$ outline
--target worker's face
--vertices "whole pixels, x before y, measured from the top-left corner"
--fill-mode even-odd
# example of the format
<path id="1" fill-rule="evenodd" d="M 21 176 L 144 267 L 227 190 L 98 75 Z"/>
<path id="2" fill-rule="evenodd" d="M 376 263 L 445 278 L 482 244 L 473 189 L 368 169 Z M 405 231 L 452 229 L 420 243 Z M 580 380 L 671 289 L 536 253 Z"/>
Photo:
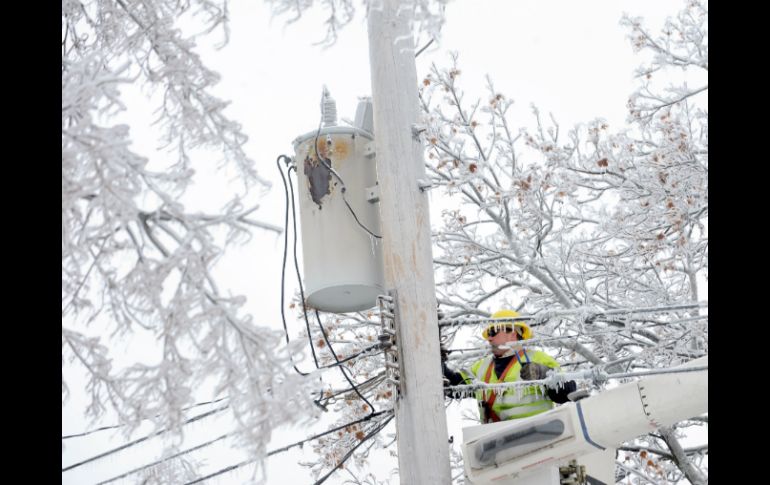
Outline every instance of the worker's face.
<path id="1" fill-rule="evenodd" d="M 488 340 L 492 348 L 492 351 L 495 356 L 500 357 L 513 348 L 510 342 L 514 342 L 518 340 L 518 336 L 512 327 L 502 327 L 499 331 L 490 330 Z"/>

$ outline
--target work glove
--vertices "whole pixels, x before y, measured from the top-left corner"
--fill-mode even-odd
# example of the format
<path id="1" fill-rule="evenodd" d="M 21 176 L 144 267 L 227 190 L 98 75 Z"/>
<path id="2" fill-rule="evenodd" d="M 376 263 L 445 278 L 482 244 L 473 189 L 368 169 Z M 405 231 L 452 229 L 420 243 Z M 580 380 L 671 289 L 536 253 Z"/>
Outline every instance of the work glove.
<path id="1" fill-rule="evenodd" d="M 441 360 L 442 364 L 447 362 L 448 358 L 449 351 L 443 346 L 440 346 L 440 350 Z"/>
<path id="2" fill-rule="evenodd" d="M 545 379 L 546 375 L 550 368 L 542 364 L 531 362 L 529 362 L 522 365 L 520 372 L 520 378 L 523 380 L 538 380 Z"/>

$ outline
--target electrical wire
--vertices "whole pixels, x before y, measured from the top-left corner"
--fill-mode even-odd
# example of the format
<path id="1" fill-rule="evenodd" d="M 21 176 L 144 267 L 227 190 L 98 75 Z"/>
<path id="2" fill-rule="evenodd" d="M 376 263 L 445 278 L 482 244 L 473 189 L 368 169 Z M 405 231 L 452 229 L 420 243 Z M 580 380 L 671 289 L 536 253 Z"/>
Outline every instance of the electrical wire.
<path id="1" fill-rule="evenodd" d="M 369 433 L 358 443 L 350 450 L 346 454 L 335 467 L 331 470 L 323 477 L 315 482 L 313 485 L 320 485 L 333 474 L 336 470 L 340 468 L 355 451 L 359 447 L 368 440 L 380 432 L 393 418 L 393 416 L 391 416 Z"/>
<path id="2" fill-rule="evenodd" d="M 298 263 L 297 250 L 297 233 L 295 197 L 291 175 L 292 170 L 296 171 L 296 165 L 291 165 L 287 170 L 287 177 L 283 178 L 283 171 L 280 167 L 279 160 L 283 157 L 289 159 L 283 154 L 277 161 L 284 182 L 288 177 L 288 192 L 286 196 L 290 200 L 292 218 L 293 238 L 293 258 L 300 294 L 300 300 L 302 307 L 302 312 L 306 327 L 310 347 L 316 369 L 325 369 L 335 367 L 339 367 L 344 377 L 359 396 L 369 407 L 370 411 L 374 413 L 374 408 L 358 389 L 357 386 L 347 374 L 341 364 L 349 361 L 362 355 L 372 349 L 381 348 L 381 343 L 370 346 L 343 360 L 338 358 L 321 324 L 317 309 L 316 314 L 321 332 L 336 363 L 326 366 L 321 366 L 318 361 L 312 338 L 305 300 L 304 288 Z M 285 272 L 282 268 L 282 294 L 281 307 L 287 344 L 289 340 L 283 310 Z M 285 241 L 288 242 L 288 202 L 287 205 L 285 221 L 286 225 L 286 234 Z M 313 401 L 322 408 L 323 391 L 318 399 Z M 284 256 L 284 269 L 285 265 L 286 250 Z"/>
<path id="3" fill-rule="evenodd" d="M 696 303 L 657 307 L 649 307 L 622 309 L 618 309 L 603 311 L 588 311 L 584 308 L 577 308 L 565 310 L 551 311 L 546 311 L 539 315 L 521 315 L 514 318 L 469 318 L 443 319 L 439 321 L 439 327 L 447 327 L 465 325 L 476 325 L 486 323 L 499 323 L 511 321 L 521 321 L 534 320 L 545 321 L 550 319 L 576 315 L 585 316 L 586 319 L 595 319 L 599 317 L 606 316 L 639 313 L 665 313 L 682 310 L 694 309 L 708 306 L 708 302 L 700 302 Z"/>
<path id="4" fill-rule="evenodd" d="M 93 430 L 87 431 L 80 433 L 62 436 L 61 440 L 86 436 L 94 433 L 106 430 L 120 428 L 125 426 L 125 424 L 120 424 L 116 425 L 113 425 L 97 428 Z M 217 403 L 229 398 L 228 396 L 211 401 L 203 402 L 194 404 L 188 407 L 182 408 L 182 411 L 186 411 L 194 408 L 206 405 L 213 404 Z M 154 417 L 160 417 L 160 413 Z M 145 419 L 151 419 L 150 417 Z"/>
<path id="5" fill-rule="evenodd" d="M 212 440 L 190 448 L 151 463 L 128 471 L 118 476 L 97 483 L 96 485 L 104 485 L 126 477 L 132 474 L 137 473 L 179 457 L 190 453 L 211 445 L 228 437 L 230 433 L 226 433 Z"/>
<path id="6" fill-rule="evenodd" d="M 293 169 L 296 173 L 296 166 L 290 166 L 287 171 L 287 175 L 290 194 L 292 215 L 293 237 L 293 253 L 295 270 L 298 280 L 300 293 L 303 317 L 306 324 L 306 329 L 308 334 L 308 338 L 315 366 L 320 369 L 312 339 L 309 321 L 307 317 L 307 308 L 305 302 L 304 289 L 301 280 L 301 275 L 298 264 L 297 251 L 297 238 L 296 215 L 296 211 L 294 199 L 294 191 L 290 173 Z"/>
<path id="7" fill-rule="evenodd" d="M 572 380 L 577 380 L 592 381 L 595 383 L 600 383 L 610 379 L 616 379 L 665 374 L 672 374 L 708 371 L 708 365 L 704 366 L 696 366 L 684 368 L 665 368 L 642 371 L 608 374 L 600 370 L 595 369 L 582 371 L 553 373 L 544 379 L 486 384 L 488 383 L 480 383 L 465 385 L 448 386 L 444 388 L 451 391 L 466 392 L 489 389 L 506 389 L 520 387 L 526 387 L 536 385 L 543 385 L 547 387 L 555 387 L 560 383 Z"/>
<path id="8" fill-rule="evenodd" d="M 339 368 L 342 374 L 355 392 L 369 407 L 370 413 L 374 414 L 375 410 L 372 404 L 366 399 L 352 380 L 347 374 L 344 367 L 340 366 Z M 328 338 L 324 329 L 317 308 L 315 311 L 316 318 L 324 339 L 338 366 L 341 363 Z"/>
<path id="9" fill-rule="evenodd" d="M 288 240 L 288 231 L 289 197 L 291 204 L 293 235 L 293 249 L 294 265 L 296 270 L 300 288 L 300 294 L 304 320 L 305 320 L 309 344 L 316 369 L 320 369 L 312 338 L 309 322 L 307 318 L 307 310 L 305 304 L 304 291 L 302 287 L 297 258 L 297 239 L 296 212 L 293 185 L 290 173 L 293 168 L 296 173 L 296 167 L 287 163 L 288 167 L 286 177 L 284 177 L 283 170 L 279 167 L 284 185 L 286 200 L 284 250 L 282 269 L 281 304 L 281 309 L 287 343 L 288 346 L 289 341 L 288 330 L 286 330 L 286 325 L 284 312 L 285 270 Z M 318 399 L 313 400 L 314 404 L 324 411 L 328 409 L 321 403 L 323 396 L 323 389 L 320 389 Z M 295 369 L 303 375 L 308 375 L 301 372 L 295 365 Z M 291 158 L 283 155 L 285 159 L 291 162 Z M 289 190 L 287 190 L 286 183 L 287 177 Z"/>
<path id="10" fill-rule="evenodd" d="M 374 233 L 364 225 L 361 223 L 356 214 L 348 202 L 345 195 L 346 193 L 346 186 L 340 175 L 332 168 L 330 159 L 323 159 L 318 152 L 318 141 L 323 121 L 323 115 L 314 140 L 314 148 L 316 159 L 331 173 L 338 179 L 341 185 L 341 192 L 343 201 L 356 222 L 356 223 L 370 235 L 375 238 L 382 239 L 382 236 Z"/>
<path id="11" fill-rule="evenodd" d="M 346 394 L 353 391 L 352 387 L 348 388 L 342 389 L 330 394 L 323 397 L 322 401 L 329 401 L 340 395 Z M 385 379 L 385 374 L 381 373 L 357 385 L 360 389 L 361 388 L 368 385 L 377 380 L 381 381 Z"/>
<path id="12" fill-rule="evenodd" d="M 298 264 L 297 252 L 296 221 L 296 212 L 294 204 L 294 197 L 293 184 L 289 176 L 289 187 L 291 194 L 293 219 L 294 233 L 294 263 L 299 285 L 301 299 L 303 310 L 303 314 L 307 327 L 308 335 L 310 335 L 309 322 L 307 316 L 307 308 L 305 304 L 304 290 L 301 279 L 301 275 Z M 320 330 L 327 345 L 335 360 L 336 364 L 345 378 L 360 398 L 369 406 L 370 412 L 374 413 L 374 408 L 358 389 L 356 385 L 346 373 L 344 368 L 340 366 L 341 362 L 329 341 L 320 319 L 317 308 L 315 313 Z M 289 171 L 294 170 L 296 173 L 296 166 L 291 166 Z M 316 361 L 316 367 L 319 368 L 317 360 Z M 344 182 L 340 181 L 344 187 Z M 333 367 L 334 365 L 328 366 Z"/>
<path id="13" fill-rule="evenodd" d="M 104 457 L 118 452 L 157 436 L 161 435 L 171 430 L 171 428 L 165 428 L 161 430 L 150 434 L 143 437 L 97 455 L 61 469 L 65 472 Z M 223 411 L 229 408 L 229 404 L 196 416 L 185 421 L 180 425 L 185 425 L 199 420 Z"/>
<path id="14" fill-rule="evenodd" d="M 309 321 L 307 317 L 307 307 L 305 303 L 304 289 L 302 283 L 301 273 L 299 269 L 297 254 L 296 208 L 294 202 L 294 195 L 293 184 L 289 173 L 288 182 L 292 204 L 292 219 L 294 231 L 294 244 L 293 248 L 294 262 L 300 293 L 303 315 L 311 345 L 315 364 L 318 369 L 322 368 L 318 363 L 312 343 Z M 320 330 L 326 343 L 336 362 L 336 366 L 338 367 L 345 378 L 360 398 L 369 406 L 370 412 L 374 413 L 374 408 L 358 389 L 356 385 L 340 365 L 340 361 L 330 342 L 322 325 L 317 308 L 315 312 Z M 296 166 L 291 166 L 287 172 L 296 171 Z"/>
<path id="15" fill-rule="evenodd" d="M 371 420 L 375 417 L 384 414 L 392 414 L 393 410 L 383 410 L 365 417 L 328 430 L 280 448 L 268 452 L 266 456 L 271 456 L 288 450 L 294 447 L 299 446 L 309 441 L 311 441 L 340 430 L 352 425 Z M 258 461 L 258 459 L 247 459 L 237 464 L 226 467 L 208 475 L 183 484 L 185 485 L 193 485 L 236 469 L 253 462 Z M 393 418 L 391 415 L 387 421 Z M 381 426 L 378 431 L 383 428 Z"/>
<path id="16" fill-rule="evenodd" d="M 316 439 L 356 424 L 368 421 L 378 416 L 385 414 L 393 414 L 393 409 L 385 409 L 371 414 L 365 417 L 334 428 L 312 436 L 286 446 L 268 452 L 267 456 L 271 456 L 288 450 L 294 447 L 299 446 L 309 441 L 312 441 Z"/>
<path id="17" fill-rule="evenodd" d="M 415 54 L 415 58 L 417 57 L 424 51 L 433 43 L 435 39 L 431 37 L 430 41 L 427 42 L 425 46 L 424 46 Z"/>
<path id="18" fill-rule="evenodd" d="M 368 347 L 357 353 L 335 364 L 327 366 L 321 366 L 318 362 L 310 330 L 310 325 L 306 315 L 306 308 L 304 305 L 304 289 L 301 283 L 301 276 L 298 265 L 297 250 L 296 213 L 296 207 L 294 201 L 294 195 L 293 184 L 289 175 L 288 184 L 280 164 L 281 158 L 290 163 L 291 158 L 286 155 L 280 155 L 276 161 L 278 167 L 284 184 L 286 205 L 284 224 L 285 229 L 284 234 L 284 247 L 281 277 L 281 309 L 282 323 L 284 328 L 287 345 L 290 343 L 290 339 L 287 326 L 285 312 L 285 269 L 288 251 L 288 234 L 289 206 L 291 203 L 291 208 L 293 232 L 293 252 L 295 268 L 299 282 L 301 301 L 302 299 L 306 326 L 308 333 L 309 344 L 314 358 L 314 362 L 317 369 L 331 368 L 348 361 L 372 349 L 379 347 L 379 344 Z M 294 369 L 300 374 L 304 376 L 310 374 L 300 371 L 295 364 Z M 294 169 L 296 172 L 296 167 L 292 167 L 287 168 L 287 173 Z"/>
<path id="19" fill-rule="evenodd" d="M 370 350 L 381 349 L 383 344 L 379 343 L 365 348 L 358 352 L 334 363 L 321 367 L 321 369 L 327 369 L 339 366 L 347 362 L 357 358 L 370 351 Z M 375 356 L 380 355 L 381 352 L 365 355 L 365 357 L 371 357 Z"/>
<path id="20" fill-rule="evenodd" d="M 281 276 L 280 307 L 283 327 L 285 332 L 285 339 L 288 347 L 290 344 L 290 340 L 286 320 L 284 304 L 285 304 L 285 271 L 288 249 L 288 229 L 289 207 L 289 193 L 286 180 L 280 162 L 283 158 L 287 164 L 291 161 L 291 158 L 285 155 L 280 155 L 276 160 L 277 165 L 283 182 L 285 194 L 285 207 L 284 230 L 284 245 Z M 309 375 L 297 367 L 292 358 L 293 367 L 297 373 L 303 376 Z M 308 336 L 311 349 L 313 349 L 312 340 L 308 331 Z M 296 240 L 296 232 L 295 234 L 295 242 Z M 314 358 L 315 354 L 313 350 Z"/>
<path id="21" fill-rule="evenodd" d="M 228 437 L 232 433 L 226 433 L 216 438 L 140 467 L 128 471 L 122 474 L 98 483 L 97 485 L 104 485 L 141 471 L 193 452 L 218 442 Z M 271 456 L 288 450 L 292 448 L 340 430 L 349 426 L 370 420 L 377 416 L 394 412 L 391 410 L 382 410 L 365 417 L 328 430 L 309 437 L 302 440 L 268 452 L 266 456 Z M 146 440 L 152 436 L 148 436 L 119 448 L 93 458 L 87 461 L 94 460 Z M 216 473 L 197 480 L 201 481 L 226 472 L 255 460 L 248 460 L 237 465 L 229 467 Z M 200 419 L 206 415 L 202 415 L 195 418 L 195 420 Z M 376 377 L 364 383 L 365 384 L 377 378 Z M 350 392 L 348 390 L 341 392 Z"/>
<path id="22" fill-rule="evenodd" d="M 674 324 L 693 323 L 704 319 L 708 319 L 708 315 L 704 315 L 699 317 L 685 320 L 681 320 L 674 322 L 667 322 L 664 324 L 658 324 L 635 327 L 621 328 L 615 328 L 593 332 L 582 334 L 568 335 L 552 337 L 541 337 L 526 339 L 525 344 L 529 346 L 541 344 L 554 347 L 565 347 L 560 342 L 583 338 L 587 338 L 617 334 L 621 337 L 628 338 L 632 338 L 632 335 L 623 335 L 623 332 L 633 333 L 640 332 L 663 325 Z M 472 352 L 489 350 L 489 346 L 486 344 L 481 346 L 466 348 L 447 349 L 447 353 L 460 352 Z"/>

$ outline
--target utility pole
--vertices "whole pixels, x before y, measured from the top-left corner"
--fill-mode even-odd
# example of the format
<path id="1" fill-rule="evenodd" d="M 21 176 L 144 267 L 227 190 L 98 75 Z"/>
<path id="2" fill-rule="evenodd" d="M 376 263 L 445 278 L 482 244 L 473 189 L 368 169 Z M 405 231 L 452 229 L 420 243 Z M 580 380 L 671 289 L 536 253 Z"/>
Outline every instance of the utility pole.
<path id="1" fill-rule="evenodd" d="M 441 368 L 428 199 L 419 185 L 425 174 L 422 143 L 413 128 L 419 117 L 415 52 L 412 29 L 414 13 L 410 3 L 399 0 L 383 0 L 369 4 L 368 28 L 377 170 L 380 193 L 381 226 L 386 287 L 396 290 L 396 326 L 400 381 L 400 392 L 395 405 L 400 483 L 404 485 L 445 485 L 451 483 L 448 440 Z"/>

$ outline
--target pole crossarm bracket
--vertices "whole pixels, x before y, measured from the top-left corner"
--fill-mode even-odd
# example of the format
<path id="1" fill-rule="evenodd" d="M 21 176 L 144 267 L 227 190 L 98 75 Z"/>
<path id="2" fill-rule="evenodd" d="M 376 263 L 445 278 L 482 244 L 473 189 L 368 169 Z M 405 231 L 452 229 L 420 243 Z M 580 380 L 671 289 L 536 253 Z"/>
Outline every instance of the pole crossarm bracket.
<path id="1" fill-rule="evenodd" d="M 385 364 L 386 381 L 394 388 L 393 396 L 396 400 L 401 393 L 400 382 L 400 366 L 398 362 L 398 356 L 396 322 L 396 294 L 395 290 L 390 290 L 388 295 L 378 295 L 377 300 L 380 315 L 381 333 L 378 338 L 383 349 Z"/>

